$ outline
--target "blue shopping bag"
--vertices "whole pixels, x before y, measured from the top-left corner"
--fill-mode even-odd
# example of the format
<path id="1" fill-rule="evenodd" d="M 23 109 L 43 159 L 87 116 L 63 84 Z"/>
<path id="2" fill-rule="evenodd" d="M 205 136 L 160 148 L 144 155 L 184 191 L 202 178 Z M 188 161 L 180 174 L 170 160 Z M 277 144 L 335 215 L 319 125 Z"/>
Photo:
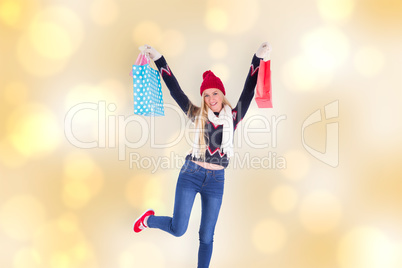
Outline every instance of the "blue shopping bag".
<path id="1" fill-rule="evenodd" d="M 136 64 L 132 66 L 133 86 L 134 114 L 146 116 L 164 116 L 163 95 L 159 73 L 156 69 L 150 68 L 149 61 L 144 65 L 136 65 Z"/>

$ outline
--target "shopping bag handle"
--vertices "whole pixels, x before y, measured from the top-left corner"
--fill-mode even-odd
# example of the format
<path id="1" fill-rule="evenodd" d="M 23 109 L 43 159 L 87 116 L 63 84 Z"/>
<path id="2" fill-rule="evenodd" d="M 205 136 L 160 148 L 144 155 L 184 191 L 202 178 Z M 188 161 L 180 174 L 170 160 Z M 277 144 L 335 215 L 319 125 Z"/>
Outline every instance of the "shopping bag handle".
<path id="1" fill-rule="evenodd" d="M 145 54 L 146 59 L 147 57 L 147 62 L 150 66 L 156 70 L 158 69 L 154 61 L 150 59 L 149 55 L 148 55 L 144 52 L 147 47 L 146 45 L 142 45 L 144 46 L 140 46 L 139 49 L 141 52 L 141 53 Z"/>
<path id="2" fill-rule="evenodd" d="M 141 51 L 136 60 L 134 65 L 143 65 L 150 64 L 151 61 L 149 57 L 144 51 L 146 47 L 144 46 L 142 46 L 138 48 Z M 132 69 L 129 74 L 130 76 L 134 76 L 133 75 Z"/>
<path id="3" fill-rule="evenodd" d="M 141 52 L 138 56 L 136 61 L 135 64 L 136 65 L 145 65 L 150 63 L 150 59 L 149 58 L 145 53 Z"/>

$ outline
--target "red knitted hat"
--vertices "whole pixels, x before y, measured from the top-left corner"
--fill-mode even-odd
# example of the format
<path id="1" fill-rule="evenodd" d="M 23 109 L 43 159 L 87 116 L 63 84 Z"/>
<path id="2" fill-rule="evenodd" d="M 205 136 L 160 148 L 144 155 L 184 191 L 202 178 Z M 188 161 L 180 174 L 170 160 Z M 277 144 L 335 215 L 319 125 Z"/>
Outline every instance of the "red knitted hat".
<path id="1" fill-rule="evenodd" d="M 203 81 L 200 88 L 200 95 L 202 96 L 204 90 L 211 88 L 216 88 L 222 91 L 222 92 L 225 96 L 225 89 L 221 80 L 217 76 L 216 77 L 212 71 L 209 70 L 203 73 Z"/>

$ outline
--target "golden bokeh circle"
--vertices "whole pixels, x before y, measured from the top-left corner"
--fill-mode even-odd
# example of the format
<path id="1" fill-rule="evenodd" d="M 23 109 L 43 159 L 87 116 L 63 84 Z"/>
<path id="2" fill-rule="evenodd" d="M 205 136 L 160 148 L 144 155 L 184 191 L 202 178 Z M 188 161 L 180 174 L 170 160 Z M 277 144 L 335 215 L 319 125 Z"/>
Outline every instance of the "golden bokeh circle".
<path id="1" fill-rule="evenodd" d="M 66 206 L 73 209 L 80 209 L 87 205 L 90 200 L 100 192 L 103 187 L 104 181 L 104 176 L 101 168 L 92 158 L 89 154 L 81 152 L 72 152 L 67 155 L 64 161 L 64 170 L 62 198 L 63 201 Z"/>
<path id="2" fill-rule="evenodd" d="M 104 26 L 113 24 L 117 19 L 119 16 L 120 11 L 119 6 L 118 4 L 111 0 L 95 0 L 91 2 L 90 12 L 91 18 L 93 22 L 99 25 Z"/>
<path id="3" fill-rule="evenodd" d="M 109 80 L 104 80 L 97 84 L 82 83 L 75 86 L 70 89 L 65 98 L 65 107 L 66 111 L 78 104 L 88 102 L 92 103 L 96 103 L 100 106 L 99 102 L 104 102 L 106 106 L 111 103 L 123 103 L 123 98 L 124 94 L 127 89 L 120 81 L 111 79 L 107 79 Z"/>
<path id="4" fill-rule="evenodd" d="M 221 32 L 225 31 L 229 23 L 228 15 L 225 9 L 214 7 L 209 9 L 208 9 L 206 14 L 205 21 L 206 25 L 208 29 L 214 32 Z"/>
<path id="5" fill-rule="evenodd" d="M 300 55 L 289 60 L 283 65 L 282 76 L 282 80 L 287 87 L 288 88 L 295 91 L 312 91 L 324 88 L 329 85 L 333 78 L 333 74 L 332 71 L 325 71 L 325 69 L 318 69 L 310 59 L 307 55 Z"/>
<path id="6" fill-rule="evenodd" d="M 163 252 L 156 244 L 148 242 L 137 242 L 125 250 L 120 254 L 118 262 L 118 268 L 144 267 L 156 267 L 161 268 L 168 267 L 165 265 L 166 261 L 165 255 Z"/>
<path id="7" fill-rule="evenodd" d="M 51 256 L 49 261 L 50 267 L 64 268 L 68 268 L 72 266 L 71 259 L 70 261 L 70 257 L 67 253 L 63 252 L 56 252 Z"/>
<path id="8" fill-rule="evenodd" d="M 333 79 L 335 71 L 343 64 L 347 61 L 350 51 L 350 41 L 341 29 L 337 27 L 329 25 L 324 25 L 304 34 L 301 40 L 302 54 L 289 59 L 283 66 L 282 76 L 284 82 L 287 87 L 293 90 L 308 91 L 320 89 L 324 89 L 329 86 Z"/>
<path id="9" fill-rule="evenodd" d="M 385 65 L 385 59 L 384 55 L 382 51 L 375 47 L 364 47 L 359 49 L 354 57 L 354 64 L 357 71 L 362 75 L 366 77 L 372 77 L 380 73 L 383 69 Z"/>
<path id="10" fill-rule="evenodd" d="M 380 230 L 376 228 L 368 226 L 359 226 L 344 234 L 341 238 L 338 247 L 338 261 L 341 268 L 354 268 L 358 267 L 371 268 L 396 267 L 394 265 L 397 260 L 397 250 L 394 243 Z"/>
<path id="11" fill-rule="evenodd" d="M 241 1 L 219 0 L 209 0 L 207 3 L 207 8 L 204 19 L 204 22 L 206 26 L 210 31 L 215 32 L 228 34 L 235 35 L 246 33 L 252 29 L 255 25 L 259 17 L 260 13 L 259 5 L 259 1 L 255 0 L 248 0 L 246 5 Z"/>
<path id="12" fill-rule="evenodd" d="M 57 120 L 55 115 L 43 105 L 36 103 L 30 103 L 21 106 L 11 113 L 11 114 L 8 118 L 7 126 L 8 138 L 17 151 L 18 151 L 23 155 L 27 157 L 36 157 L 54 151 L 59 145 L 61 138 L 60 128 L 57 125 Z"/>
<path id="13" fill-rule="evenodd" d="M 29 40 L 28 34 L 22 34 L 17 42 L 16 53 L 16 57 L 18 61 L 27 72 L 32 75 L 40 77 L 44 77 L 51 76 L 61 71 L 66 65 L 68 60 L 66 59 L 59 60 L 47 58 L 39 54 L 34 48 Z"/>
<path id="14" fill-rule="evenodd" d="M 271 193 L 270 196 L 270 203 L 273 208 L 277 211 L 283 213 L 291 211 L 296 206 L 298 198 L 298 194 L 296 190 L 292 187 L 287 185 L 280 185 L 276 187 L 275 187 Z"/>
<path id="15" fill-rule="evenodd" d="M 57 219 L 57 223 L 61 231 L 65 232 L 66 233 L 73 233 L 77 231 L 79 226 L 79 220 L 77 215 L 71 212 L 67 212 L 63 214 Z"/>
<path id="16" fill-rule="evenodd" d="M 339 225 L 342 215 L 342 207 L 338 198 L 330 192 L 322 190 L 317 190 L 311 193 L 310 193 L 301 200 L 300 210 L 299 213 L 301 222 L 305 229 L 312 233 L 326 233 L 332 231 Z"/>
<path id="17" fill-rule="evenodd" d="M 22 0 L 4 0 L 0 2 L 0 22 L 7 26 L 17 29 L 25 29 L 29 25 L 29 21 L 32 19 L 32 15 L 41 7 L 41 3 L 37 0 L 32 0 L 28 1 Z"/>
<path id="18" fill-rule="evenodd" d="M 144 205 L 143 206 L 144 200 L 144 193 L 145 181 L 140 177 L 136 176 L 128 180 L 125 187 L 125 195 L 126 199 L 130 205 L 136 208 L 141 209 L 146 209 Z"/>
<path id="19" fill-rule="evenodd" d="M 355 1 L 353 0 L 318 0 L 317 3 L 318 9 L 320 14 L 322 18 L 329 21 L 333 21 L 340 22 L 345 21 L 350 18 L 354 10 L 355 5 Z"/>
<path id="20" fill-rule="evenodd" d="M 30 29 L 29 34 L 30 41 L 33 47 L 41 56 L 54 60 L 62 60 L 67 58 L 71 56 L 73 52 L 73 47 L 71 39 L 67 31 L 59 25 L 55 23 L 51 22 L 41 22 L 39 21 L 32 24 Z"/>
<path id="21" fill-rule="evenodd" d="M 284 247 L 287 240 L 288 235 L 286 230 L 284 226 L 276 220 L 271 219 L 267 219 L 261 221 L 257 223 L 253 229 L 252 236 L 253 245 L 257 248 L 256 249 L 263 253 L 268 254 L 276 253 Z"/>
<path id="22" fill-rule="evenodd" d="M 29 95 L 28 90 L 29 92 L 28 86 L 24 83 L 20 81 L 14 81 L 7 84 L 6 85 L 3 89 L 3 94 L 4 100 L 8 103 L 12 105 L 17 105 L 26 102 L 28 99 Z"/>
<path id="23" fill-rule="evenodd" d="M 314 68 L 314 70 L 320 70 L 329 72 L 340 66 L 342 64 L 347 60 L 350 52 L 350 47 L 349 40 L 345 33 L 340 28 L 333 26 L 325 25 L 305 34 L 302 38 L 301 42 L 304 54 L 310 60 L 308 61 Z"/>
<path id="24" fill-rule="evenodd" d="M 170 58 L 175 57 L 182 55 L 184 50 L 186 46 L 186 39 L 184 35 L 180 31 L 172 29 L 171 29 L 164 32 L 163 31 L 162 38 L 163 42 L 158 46 L 165 56 Z"/>
<path id="25" fill-rule="evenodd" d="M 42 258 L 34 248 L 25 248 L 18 250 L 15 254 L 13 258 L 13 267 L 16 268 L 39 268 L 43 267 Z"/>
<path id="26" fill-rule="evenodd" d="M 150 20 L 146 20 L 141 22 L 134 28 L 133 35 L 133 40 L 135 44 L 140 45 L 148 44 L 154 47 L 158 47 L 158 44 L 159 46 L 161 40 L 162 32 L 159 26 L 156 22 Z"/>
<path id="27" fill-rule="evenodd" d="M 12 168 L 19 168 L 25 164 L 27 160 L 27 157 L 21 154 L 10 142 L 8 138 L 3 138 L 5 139 L 0 140 L 0 161 L 5 167 Z"/>
<path id="28" fill-rule="evenodd" d="M 8 25 L 13 26 L 17 25 L 20 20 L 22 11 L 22 7 L 20 2 L 18 1 L 14 1 L 9 0 L 5 1 L 0 2 L 0 17 L 1 21 Z"/>
<path id="29" fill-rule="evenodd" d="M 21 35 L 18 41 L 17 48 L 17 57 L 22 66 L 31 74 L 37 76 L 51 76 L 62 70 L 73 54 L 79 47 L 82 41 L 84 34 L 84 29 L 81 21 L 76 13 L 71 9 L 61 6 L 56 5 L 44 8 L 36 12 L 33 17 L 28 26 L 28 30 Z"/>
<path id="30" fill-rule="evenodd" d="M 24 241 L 31 239 L 36 231 L 43 226 L 47 217 L 47 212 L 45 207 L 42 202 L 38 200 L 35 196 L 29 195 L 15 195 L 5 202 L 1 208 L 0 213 L 0 226 L 4 233 L 14 239 Z"/>
<path id="31" fill-rule="evenodd" d="M 164 211 L 166 210 L 166 206 L 163 199 L 164 187 L 163 178 L 153 175 L 152 177 L 148 178 L 146 183 L 144 186 L 143 191 L 143 195 L 144 199 L 143 202 L 144 206 L 143 209 L 149 208 L 153 208 L 156 211 Z"/>
<path id="32" fill-rule="evenodd" d="M 96 262 L 92 247 L 80 229 L 76 216 L 68 212 L 62 214 L 62 216 L 51 221 L 42 226 L 40 230 L 36 232 L 33 241 L 33 245 L 35 249 L 42 258 L 43 267 L 61 267 L 65 268 L 74 267 L 90 267 L 97 263 Z M 70 227 L 66 228 L 69 224 Z M 67 225 L 66 222 L 70 222 Z"/>
<path id="33" fill-rule="evenodd" d="M 50 46 L 46 43 L 54 44 L 58 44 L 61 42 L 56 39 L 62 37 L 64 41 L 68 42 L 68 47 L 60 49 L 61 56 L 55 56 L 58 58 L 69 58 L 80 46 L 84 36 L 84 29 L 82 21 L 76 12 L 72 9 L 62 6 L 55 5 L 41 9 L 35 16 L 30 24 L 29 33 L 31 40 L 34 44 L 42 46 Z M 44 53 L 45 56 L 52 59 L 55 55 L 52 55 L 53 51 L 49 51 L 49 54 L 44 51 L 38 50 Z M 39 32 L 38 29 L 43 29 L 46 34 L 48 30 L 52 34 L 56 34 L 56 36 L 47 35 Z M 40 34 L 35 37 L 35 33 Z M 46 28 L 50 26 L 50 29 Z"/>
<path id="34" fill-rule="evenodd" d="M 309 172 L 311 163 L 305 152 L 304 152 L 297 150 L 291 150 L 293 151 L 289 151 L 284 154 L 284 158 L 286 159 L 286 169 L 281 170 L 281 171 L 285 177 L 291 180 L 299 180 L 304 178 L 307 174 Z"/>
<path id="35" fill-rule="evenodd" d="M 216 63 L 211 66 L 211 70 L 215 73 L 214 74 L 220 78 L 223 84 L 227 83 L 229 80 L 231 76 L 230 68 L 225 64 L 223 63 Z"/>
<path id="36" fill-rule="evenodd" d="M 228 53 L 228 46 L 226 42 L 222 40 L 216 40 L 211 43 L 210 44 L 208 48 L 209 53 L 212 59 L 222 59 L 226 57 Z"/>

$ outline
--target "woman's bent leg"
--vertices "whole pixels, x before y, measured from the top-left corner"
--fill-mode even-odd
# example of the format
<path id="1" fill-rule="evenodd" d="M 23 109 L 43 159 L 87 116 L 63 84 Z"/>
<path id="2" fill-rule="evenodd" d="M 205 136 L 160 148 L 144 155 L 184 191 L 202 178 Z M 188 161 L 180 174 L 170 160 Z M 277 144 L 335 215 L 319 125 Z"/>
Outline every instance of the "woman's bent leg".
<path id="1" fill-rule="evenodd" d="M 174 209 L 173 217 L 159 216 L 150 216 L 147 221 L 148 227 L 153 228 L 158 228 L 171 234 L 178 237 L 183 235 L 186 231 L 188 226 L 189 219 L 194 201 L 197 192 L 196 188 L 188 187 L 188 185 L 183 185 L 181 176 L 185 176 L 181 173 L 177 183 L 176 189 Z"/>

